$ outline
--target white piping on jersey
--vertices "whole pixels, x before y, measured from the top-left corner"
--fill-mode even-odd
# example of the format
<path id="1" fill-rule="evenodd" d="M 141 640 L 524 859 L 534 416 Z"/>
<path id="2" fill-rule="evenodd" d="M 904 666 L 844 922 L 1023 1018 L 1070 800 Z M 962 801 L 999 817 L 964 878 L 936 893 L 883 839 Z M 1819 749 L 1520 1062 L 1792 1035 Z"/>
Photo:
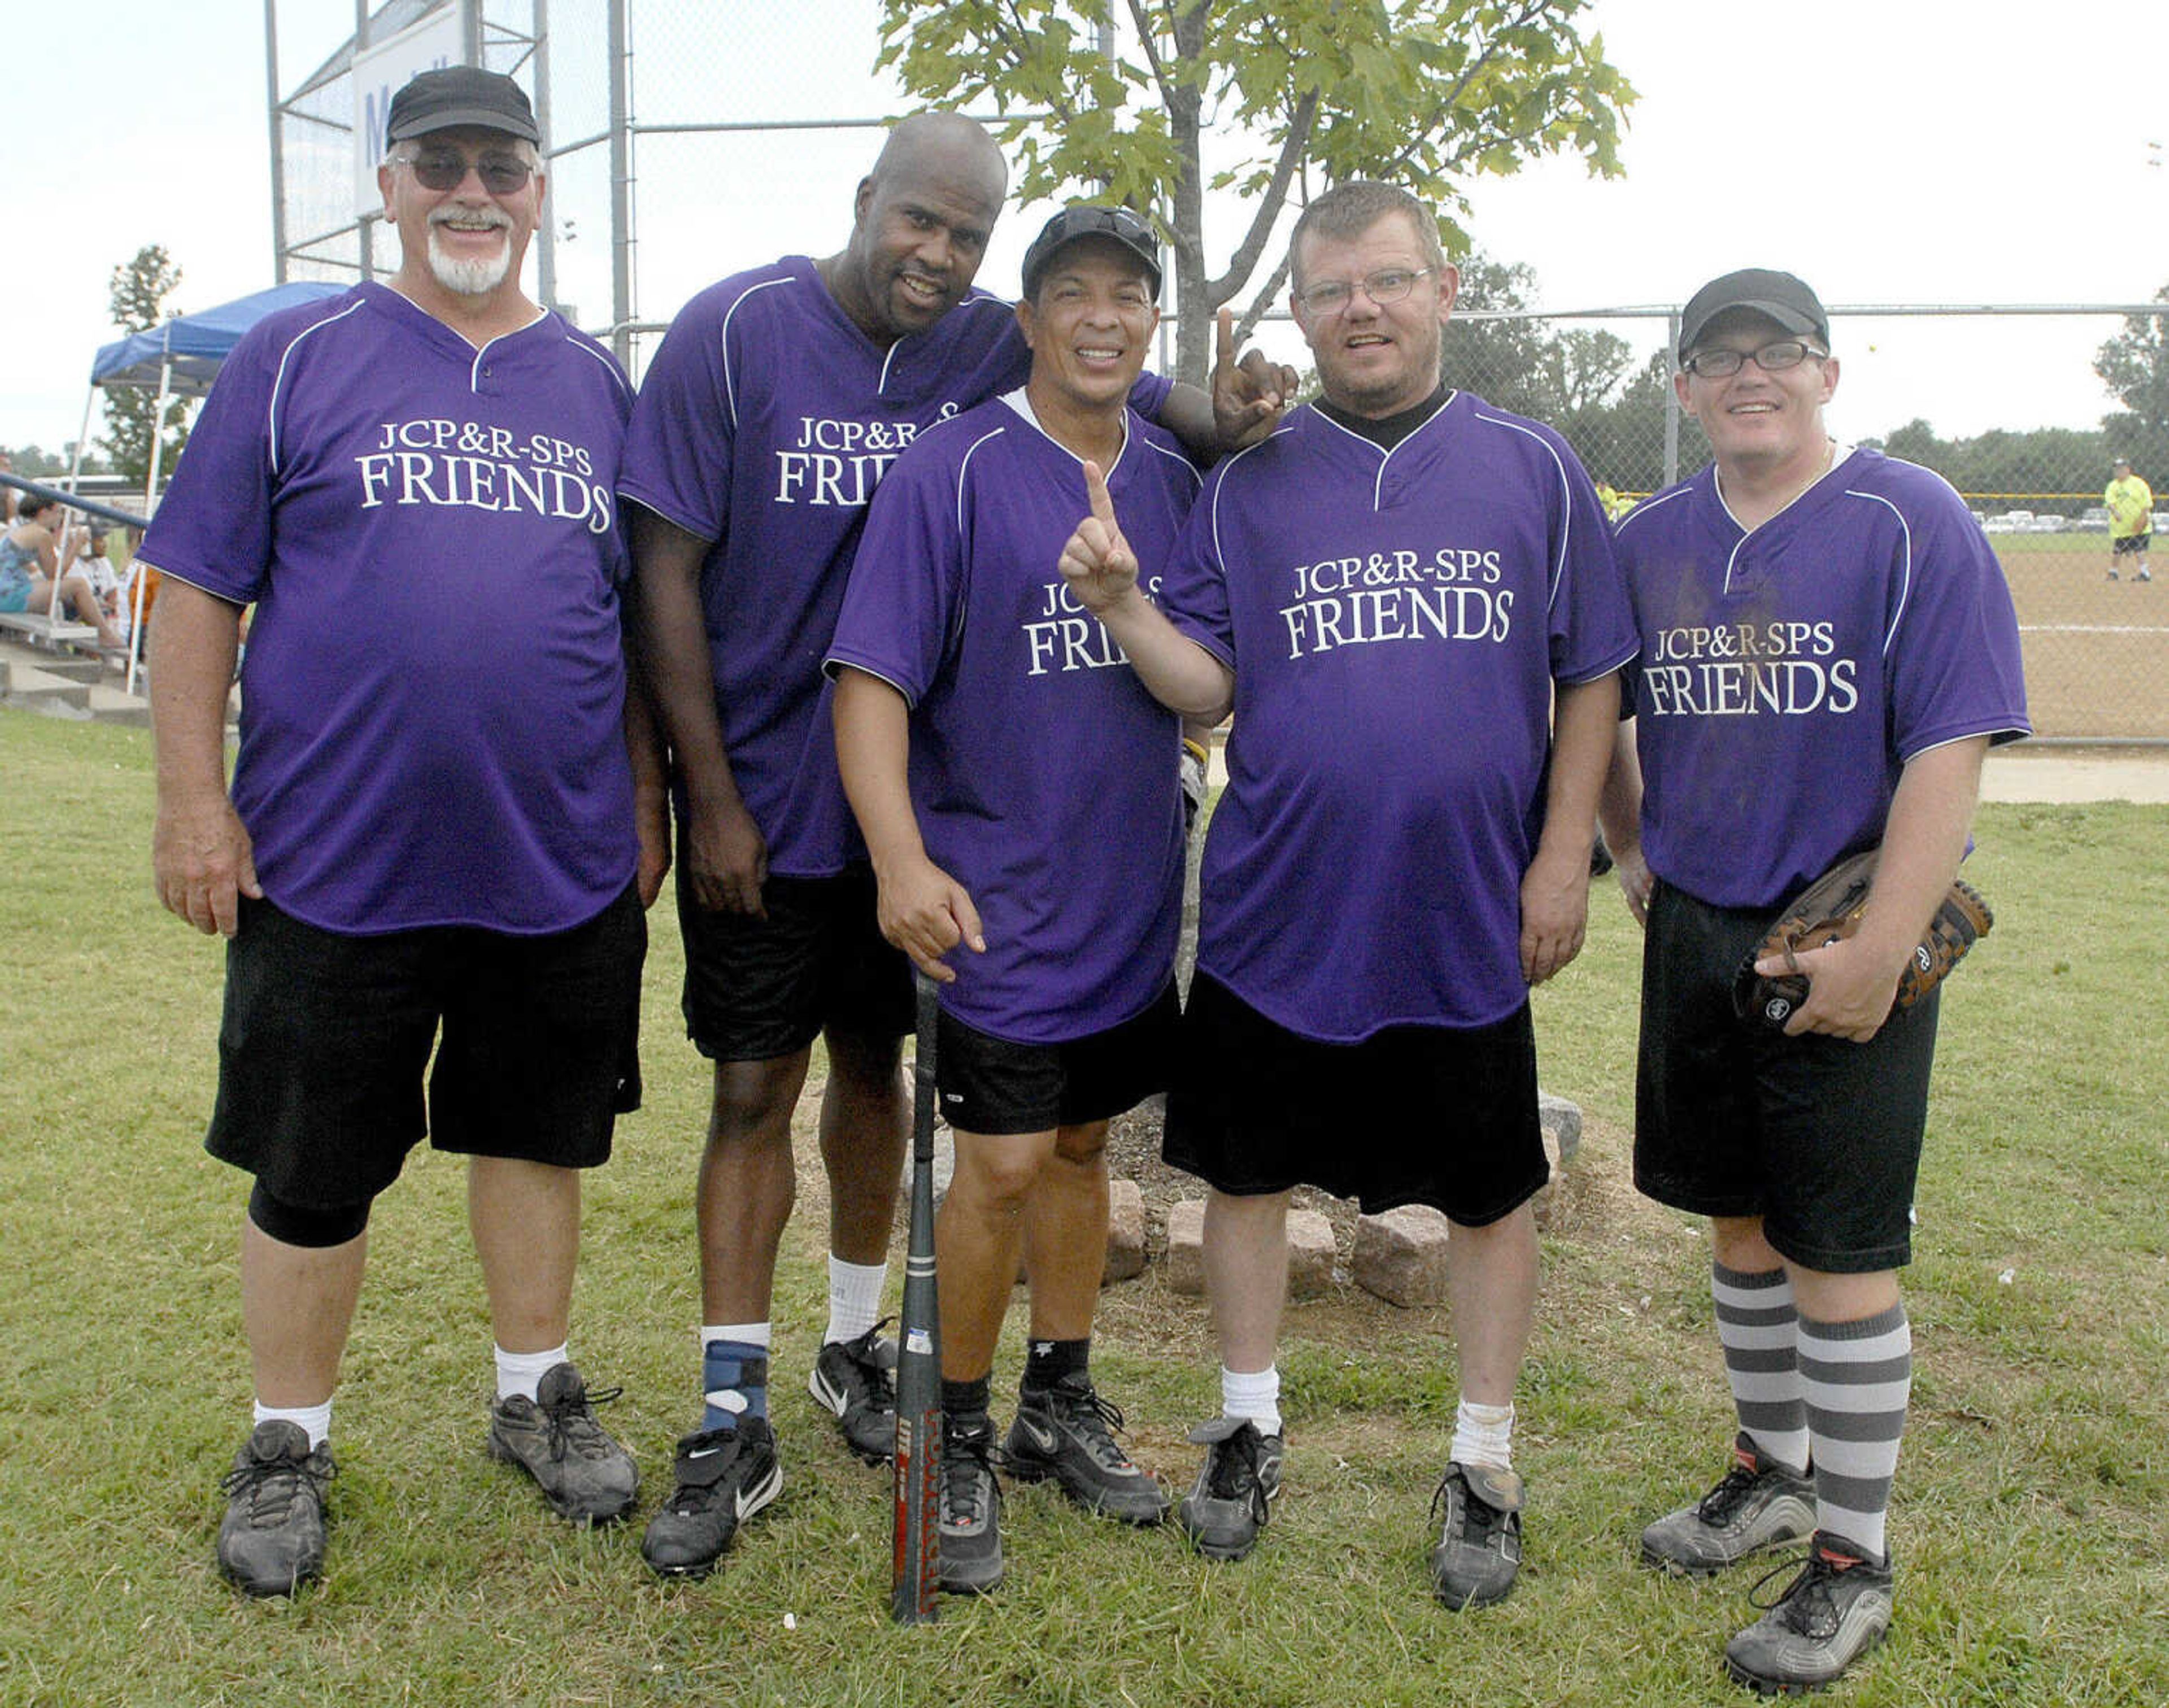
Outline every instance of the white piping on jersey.
<path id="1" fill-rule="evenodd" d="M 993 306 L 1005 313 L 1014 313 L 1012 306 L 990 295 L 967 296 L 951 307 L 946 313 L 961 313 L 969 309 Z M 885 395 L 892 363 L 899 350 L 909 339 L 900 338 L 889 345 L 883 355 L 877 389 L 877 395 Z"/>
<path id="2" fill-rule="evenodd" d="M 1505 418 L 1488 415 L 1479 410 L 1471 411 L 1476 420 L 1519 432 L 1536 440 L 1551 457 L 1560 482 L 1561 529 L 1559 549 L 1548 576 L 1547 612 L 1553 609 L 1563 585 L 1564 561 L 1570 542 L 1572 506 L 1572 490 L 1562 459 L 1549 440 L 1527 425 Z"/>
<path id="3" fill-rule="evenodd" d="M 1219 507 L 1227 483 L 1228 475 L 1223 471 L 1212 497 L 1210 528 L 1215 559 L 1223 581 L 1226 577 L 1226 557 L 1220 535 Z M 1231 471 L 1235 464 L 1292 429 L 1292 423 L 1285 422 L 1268 434 L 1267 438 L 1234 453 L 1224 460 L 1222 469 Z M 1322 414 L 1314 410 L 1320 420 L 1324 418 Z"/>
<path id="4" fill-rule="evenodd" d="M 731 321 L 740 307 L 757 292 L 796 282 L 790 276 L 758 282 L 742 292 L 725 312 L 717 334 L 722 359 L 727 414 L 733 430 L 738 427 L 735 390 L 735 380 L 730 359 L 729 334 Z"/>
<path id="5" fill-rule="evenodd" d="M 958 539 L 963 539 L 965 529 L 964 493 L 970 461 L 978 449 L 990 441 L 1004 435 L 1008 430 L 1006 427 L 996 427 L 990 429 L 967 448 L 959 462 L 957 481 L 956 507 L 956 519 Z"/>
<path id="6" fill-rule="evenodd" d="M 546 318 L 547 311 L 538 309 L 535 317 L 520 327 L 492 337 L 477 349 L 470 369 L 470 391 L 477 391 L 483 374 L 482 364 L 491 347 L 497 342 L 523 333 Z"/>
<path id="7" fill-rule="evenodd" d="M 593 344 L 582 338 L 568 333 L 563 341 L 597 361 L 605 370 L 619 391 L 630 401 L 633 396 L 631 388 L 615 360 L 605 355 Z"/>
<path id="8" fill-rule="evenodd" d="M 1335 421 L 1321 409 L 1313 411 L 1318 420 L 1341 434 L 1380 454 L 1380 463 L 1374 481 L 1372 507 L 1375 511 L 1381 507 L 1383 476 L 1392 456 L 1412 440 L 1449 406 L 1458 394 L 1457 390 L 1449 390 L 1438 407 L 1391 449 L 1382 450 L 1374 441 Z"/>
<path id="9" fill-rule="evenodd" d="M 281 355 L 267 402 L 266 430 L 271 472 L 275 476 L 280 473 L 281 462 L 279 429 L 280 400 L 290 360 L 303 340 L 319 330 L 366 306 L 365 299 L 358 298 L 346 307 L 303 328 L 290 343 Z"/>
<path id="10" fill-rule="evenodd" d="M 1903 513 L 1895 503 L 1882 495 L 1857 489 L 1846 488 L 1843 495 L 1884 504 L 1896 517 L 1905 542 L 1898 598 L 1884 637 L 1882 653 L 1887 657 L 1894 646 L 1897 631 L 1910 599 L 1911 567 L 1911 543 L 1910 524 Z"/>

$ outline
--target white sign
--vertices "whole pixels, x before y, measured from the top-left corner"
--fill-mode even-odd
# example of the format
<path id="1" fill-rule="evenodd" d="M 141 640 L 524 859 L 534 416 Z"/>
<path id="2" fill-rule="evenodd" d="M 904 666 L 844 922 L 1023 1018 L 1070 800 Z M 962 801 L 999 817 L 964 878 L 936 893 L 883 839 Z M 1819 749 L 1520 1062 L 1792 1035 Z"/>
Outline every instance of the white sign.
<path id="1" fill-rule="evenodd" d="M 357 51 L 354 60 L 354 207 L 358 217 L 380 214 L 384 205 L 376 175 L 384 152 L 384 136 L 389 105 L 393 93 L 419 72 L 462 62 L 462 30 L 460 8 L 450 5 L 383 41 Z"/>

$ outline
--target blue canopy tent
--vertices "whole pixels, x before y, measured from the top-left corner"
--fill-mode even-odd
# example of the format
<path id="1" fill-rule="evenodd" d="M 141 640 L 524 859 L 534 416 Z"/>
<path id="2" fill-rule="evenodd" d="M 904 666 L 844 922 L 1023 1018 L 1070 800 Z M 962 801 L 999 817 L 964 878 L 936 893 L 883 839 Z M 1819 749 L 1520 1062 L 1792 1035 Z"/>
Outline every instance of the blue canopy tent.
<path id="1" fill-rule="evenodd" d="M 69 487 L 77 486 L 93 402 L 99 388 L 154 390 L 158 393 L 153 419 L 162 421 L 168 400 L 173 396 L 200 396 L 208 392 L 226 356 L 248 330 L 272 312 L 340 295 L 350 285 L 323 281 L 292 281 L 200 311 L 175 317 L 159 327 L 101 347 L 96 353 Z M 160 476 L 160 439 L 154 433 L 144 497 L 144 514 L 152 513 Z M 141 631 L 141 583 L 139 578 L 136 620 L 132 627 L 129 684 L 133 687 Z M 55 599 L 51 628 L 58 636 L 60 600 Z"/>

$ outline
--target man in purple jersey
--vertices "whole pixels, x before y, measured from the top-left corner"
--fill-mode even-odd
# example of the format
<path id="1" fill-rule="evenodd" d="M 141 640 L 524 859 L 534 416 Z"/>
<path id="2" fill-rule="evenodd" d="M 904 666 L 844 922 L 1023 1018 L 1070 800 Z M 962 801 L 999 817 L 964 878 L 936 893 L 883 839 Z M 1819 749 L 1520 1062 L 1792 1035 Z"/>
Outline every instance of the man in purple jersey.
<path id="1" fill-rule="evenodd" d="M 1137 590 L 1117 526 L 1097 515 L 1081 525 L 1063 569 L 1157 695 L 1186 714 L 1234 707 L 1228 775 L 1204 849 L 1198 959 L 1185 1022 L 1186 1058 L 1169 1105 L 1165 1157 L 1208 1181 L 1205 1264 L 1222 1356 L 1223 1415 L 1193 1434 L 1208 1450 L 1178 1518 L 1204 1553 L 1238 1559 L 1251 1550 L 1280 1482 L 1283 1441 L 1275 1352 L 1285 1287 L 1287 1195 L 1300 1183 L 1360 1199 L 1367 1211 L 1426 1202 L 1452 1219 L 1463 1402 L 1433 1509 L 1443 1523 L 1430 1564 L 1437 1597 L 1458 1610 L 1507 1594 L 1518 1567 L 1522 1488 L 1511 1461 L 1513 1388 L 1532 1322 L 1538 1249 L 1528 1201 L 1545 1180 L 1528 992 L 1578 953 L 1585 922 L 1588 852 L 1633 627 L 1594 488 L 1557 434 L 1443 385 L 1440 343 L 1458 286 L 1429 209 L 1399 189 L 1359 181 L 1335 188 L 1305 210 L 1291 243 L 1292 308 L 1317 359 L 1323 399 L 1213 472 L 1166 578 L 1167 620 Z"/>
<path id="2" fill-rule="evenodd" d="M 1001 154 L 980 125 L 957 114 L 923 114 L 898 125 L 858 192 L 848 244 L 824 260 L 791 256 L 704 290 L 680 313 L 644 377 L 619 490 L 631 502 L 642 636 L 683 793 L 678 902 L 687 953 L 685 1005 L 690 1036 L 715 1063 L 712 1108 L 695 1201 L 701 1267 L 704 1418 L 679 1445 L 679 1487 L 648 1528 L 644 1556 L 665 1575 L 703 1574 L 781 1486 L 768 1397 L 774 1269 L 796 1190 L 790 1127 L 818 1036 L 828 1055 L 819 1138 L 829 1187 L 830 1314 L 807 1386 L 856 1453 L 878 1461 L 893 1445 L 893 1343 L 878 1333 L 887 1250 L 906 1135 L 898 1040 L 912 1022 L 909 965 L 880 935 L 873 881 L 837 775 L 828 691 L 821 670 L 871 496 L 886 470 L 925 428 L 1023 384 L 1031 360 L 1010 305 L 971 287 L 1007 184 Z M 1194 442 L 1265 430 L 1287 377 L 1239 374 L 1230 359 L 1215 375 L 1213 397 L 1147 376 L 1135 400 Z"/>
<path id="3" fill-rule="evenodd" d="M 963 1594 L 992 1589 L 1003 1573 L 989 1386 L 997 1340 L 1022 1258 L 1031 1290 L 1026 1363 L 1002 1461 L 1017 1478 L 1053 1481 L 1084 1508 L 1146 1525 L 1165 1516 L 1167 1497 L 1116 1441 L 1122 1414 L 1098 1394 L 1089 1374 L 1090 1338 L 1105 1261 L 1110 1202 L 1104 1152 L 1110 1119 L 1166 1086 L 1179 1013 L 1172 971 L 1180 921 L 1185 825 L 1175 766 L 1180 721 L 1143 689 L 1101 627 L 1070 598 L 1056 565 L 1080 512 L 1122 504 L 1153 588 L 1199 485 L 1179 446 L 1126 407 L 1157 326 L 1160 268 L 1151 227 L 1127 209 L 1075 207 L 1053 218 L 1026 253 L 1017 319 L 1034 357 L 1026 386 L 925 434 L 894 469 L 875 501 L 830 652 L 839 763 L 877 875 L 881 928 L 944 989 L 938 1061 L 941 1104 L 956 1137 L 956 1168 L 936 1227 L 943 1297 L 941 1558 L 943 1587 Z"/>
<path id="4" fill-rule="evenodd" d="M 664 846 L 660 762 L 644 742 L 639 833 L 617 593 L 626 565 L 611 495 L 632 393 L 608 354 L 521 294 L 519 266 L 543 201 L 538 131 L 526 96 L 509 77 L 461 67 L 421 74 L 394 95 L 379 181 L 402 260 L 391 280 L 268 319 L 242 341 L 222 372 L 140 555 L 165 575 L 152 659 L 159 797 L 153 860 L 163 902 L 200 930 L 229 938 L 218 1100 L 206 1147 L 256 1176 L 241 1237 L 241 1287 L 256 1391 L 253 1429 L 235 1460 L 217 1549 L 221 1569 L 250 1595 L 287 1594 L 322 1572 L 333 1391 L 363 1275 L 369 1209 L 419 1138 L 468 1158 L 469 1217 L 490 1301 L 498 1381 L 488 1447 L 532 1477 L 556 1511 L 580 1524 L 621 1517 L 636 1497 L 633 1461 L 600 1426 L 566 1344 L 578 1238 L 581 1171 L 607 1160 L 616 1113 L 636 1106 L 642 907 L 660 888 Z M 238 757 L 228 795 L 222 733 L 242 609 L 253 603 Z"/>
<path id="5" fill-rule="evenodd" d="M 1779 1601 L 1727 1646 L 1730 1675 L 1764 1694 L 1811 1689 L 1836 1679 L 1887 1630 L 1893 1594 L 1885 1519 L 1910 1387 L 1912 1344 L 1895 1272 L 1905 1263 L 1937 1025 L 1937 996 L 1893 1013 L 1898 976 L 1964 856 L 1985 750 L 2028 732 L 2015 613 L 1997 559 L 1958 495 L 1928 471 L 1833 441 L 1823 416 L 1840 376 L 1824 308 L 1791 274 L 1746 269 L 1705 285 L 1683 311 L 1676 389 L 1713 448 L 1713 466 L 1636 507 L 1616 540 L 1643 643 L 1601 817 L 1630 907 L 1646 928 L 1636 1121 L 1637 1186 L 1663 1203 L 1711 1217 L 1716 1322 L 1738 1419 L 1731 1467 L 1708 1493 L 1644 1530 L 1642 1558 L 1660 1570 L 1703 1576 L 1766 1550 L 1805 1543 L 1808 1555 Z M 1879 848 L 1871 902 L 1857 936 L 1798 956 L 1810 992 L 1778 1035 L 1734 1013 L 1735 976 L 1788 898 L 1843 857 Z"/>

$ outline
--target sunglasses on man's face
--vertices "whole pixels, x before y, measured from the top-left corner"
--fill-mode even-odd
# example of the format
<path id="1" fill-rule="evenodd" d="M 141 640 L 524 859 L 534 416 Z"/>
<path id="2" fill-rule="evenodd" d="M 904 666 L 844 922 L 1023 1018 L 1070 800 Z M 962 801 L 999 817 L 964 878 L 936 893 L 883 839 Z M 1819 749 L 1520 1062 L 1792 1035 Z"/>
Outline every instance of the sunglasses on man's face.
<path id="1" fill-rule="evenodd" d="M 514 194 L 525 187 L 534 172 L 526 161 L 515 156 L 492 154 L 472 162 L 456 152 L 426 152 L 402 160 L 422 187 L 434 193 L 450 192 L 461 186 L 471 169 L 476 173 L 487 193 L 498 196 Z"/>

